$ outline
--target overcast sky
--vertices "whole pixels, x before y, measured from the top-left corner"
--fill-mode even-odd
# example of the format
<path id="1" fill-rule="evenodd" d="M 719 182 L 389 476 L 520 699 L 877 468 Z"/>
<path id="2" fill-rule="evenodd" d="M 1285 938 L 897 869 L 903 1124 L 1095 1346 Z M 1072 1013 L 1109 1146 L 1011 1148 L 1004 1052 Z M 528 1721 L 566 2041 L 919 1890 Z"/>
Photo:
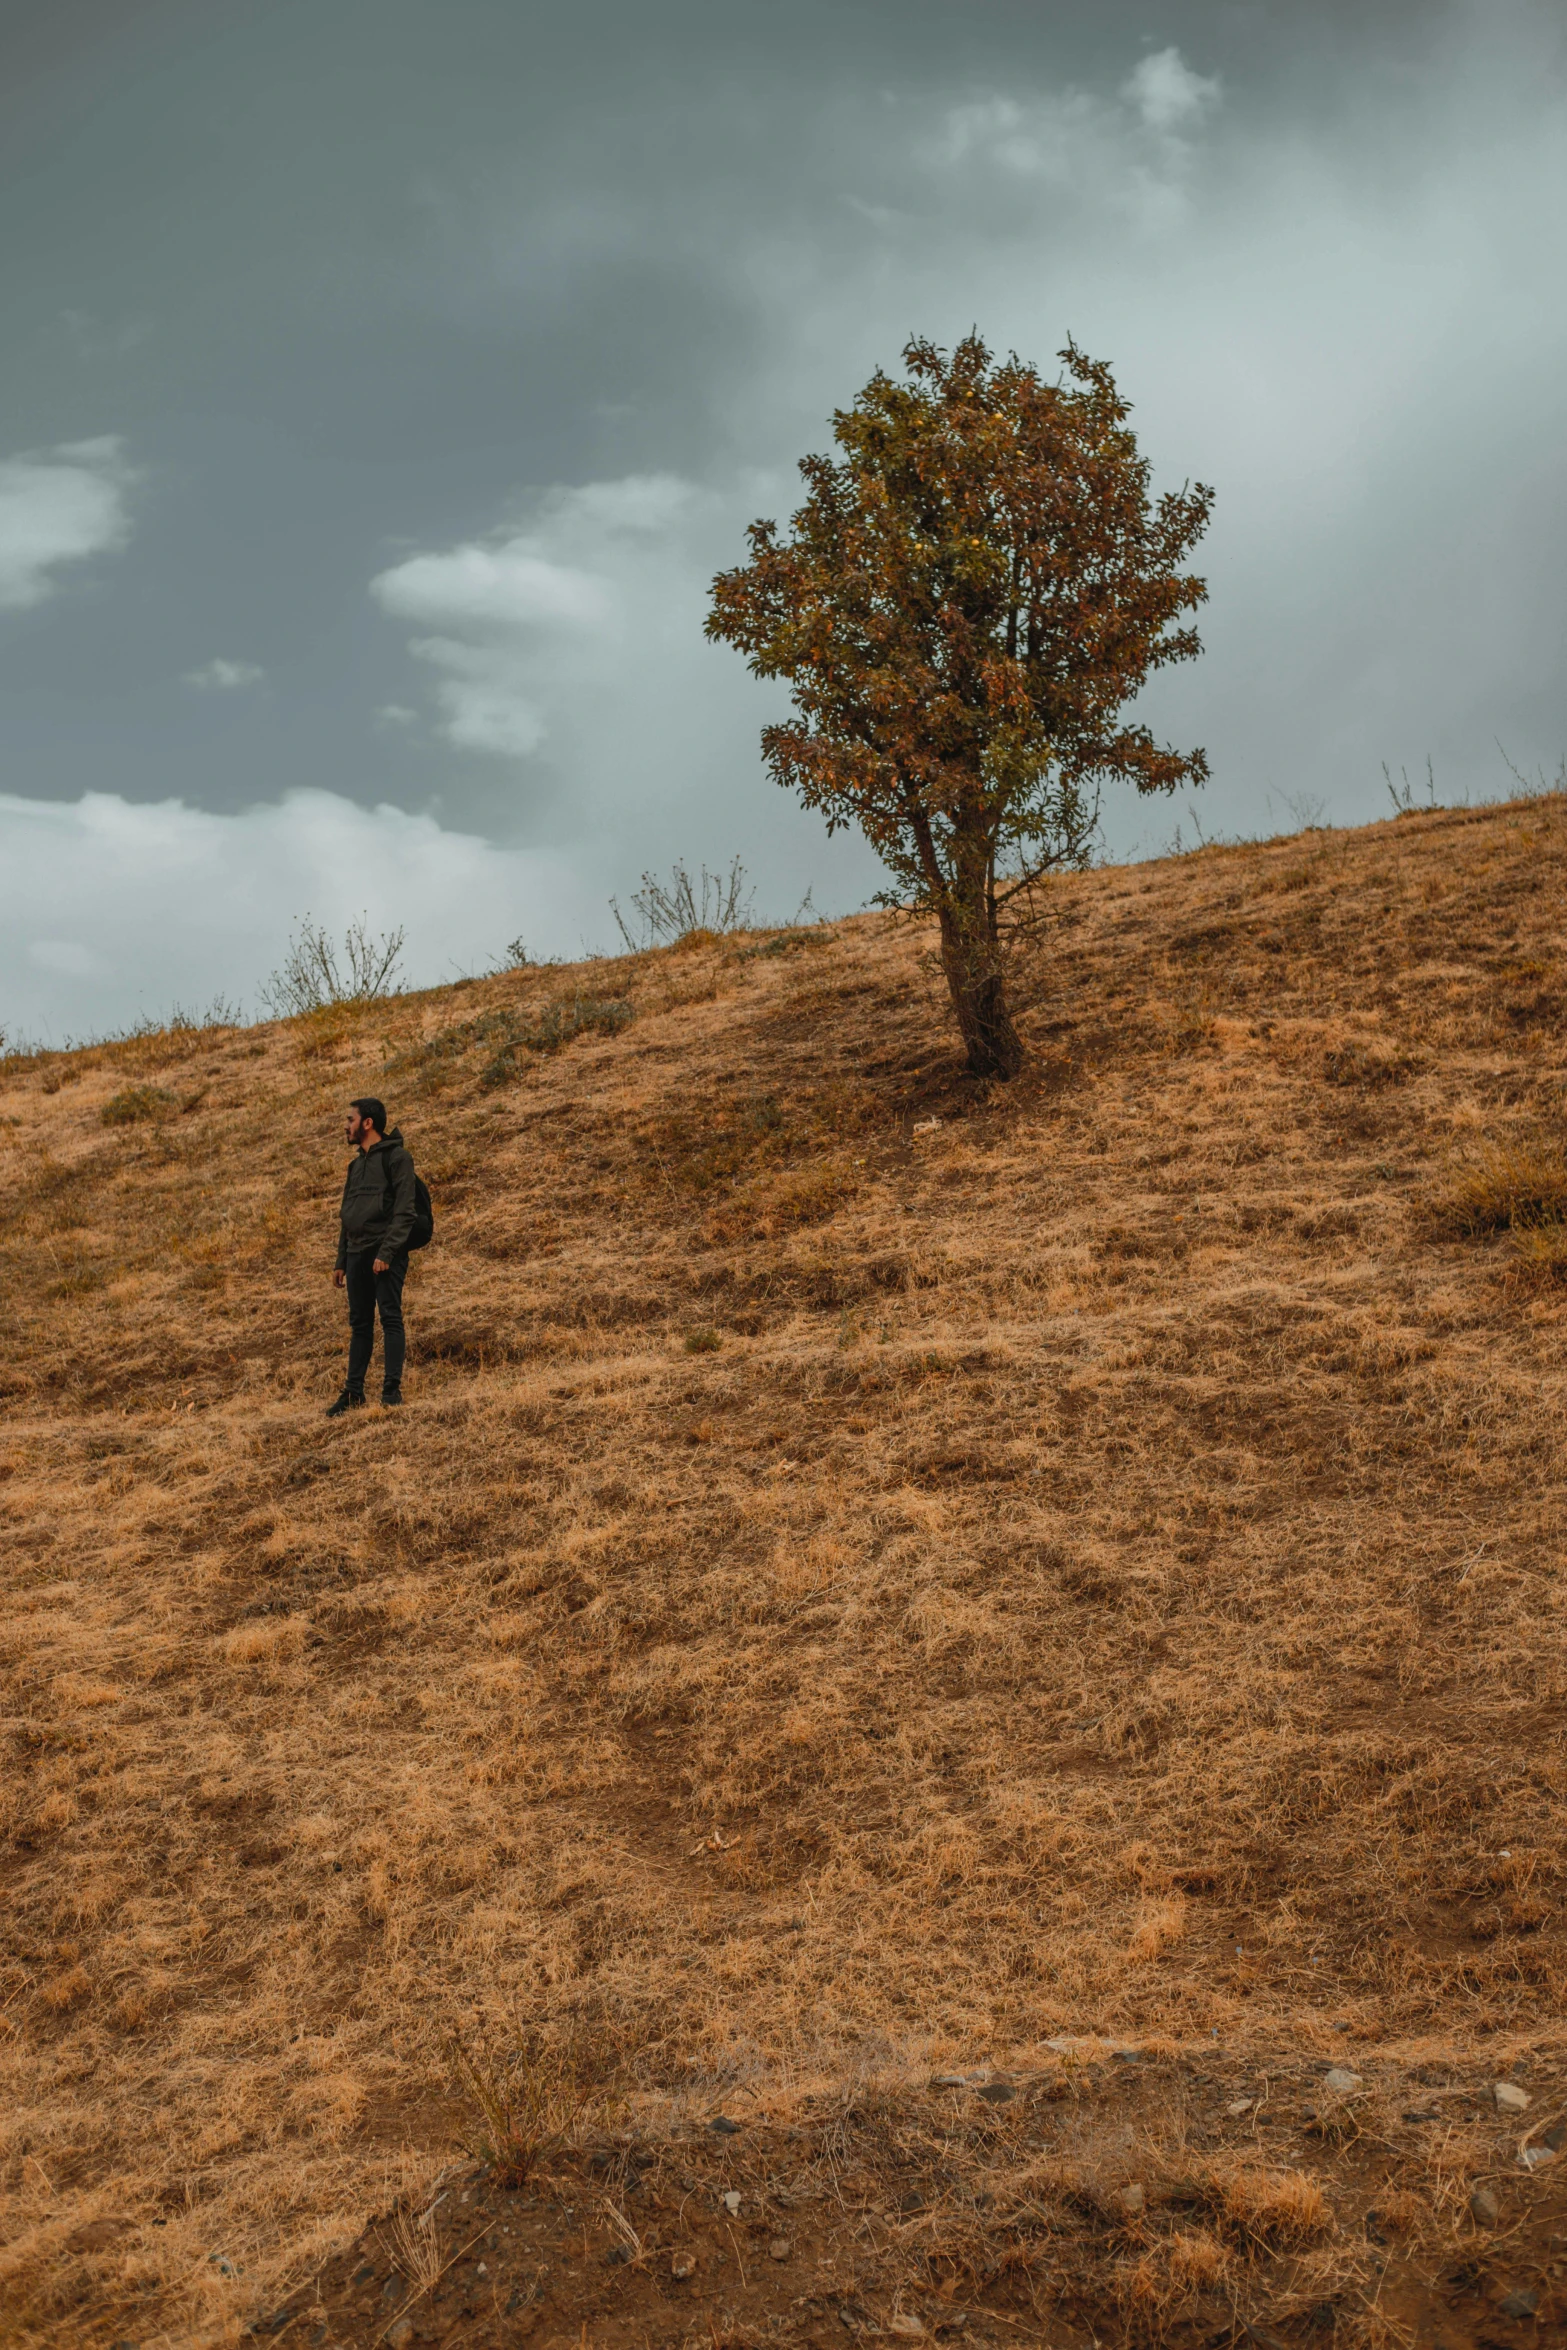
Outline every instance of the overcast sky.
<path id="1" fill-rule="evenodd" d="M 1479 797 L 1506 785 L 1497 737 L 1520 766 L 1554 769 L 1567 743 L 1567 436 L 1567 33 L 1559 6 L 985 0 L 0 0 L 0 1025 L 58 1038 L 221 994 L 251 1002 L 299 914 L 406 926 L 414 975 L 481 967 L 520 931 L 540 954 L 614 942 L 605 901 L 653 865 L 744 856 L 765 912 L 862 904 L 879 877 L 861 844 L 827 838 L 763 776 L 755 738 L 777 698 L 699 634 L 707 583 L 756 513 L 788 514 L 799 454 L 826 444 L 828 416 L 915 331 L 949 343 L 971 327 L 1049 368 L 1068 334 L 1114 364 L 1160 483 L 1213 482 L 1204 658 L 1150 695 L 1150 721 L 1212 762 L 1203 826 L 1243 832 L 1386 812 L 1382 761 Z M 1186 804 L 1122 800 L 1108 826 L 1120 851 L 1191 835 Z"/>

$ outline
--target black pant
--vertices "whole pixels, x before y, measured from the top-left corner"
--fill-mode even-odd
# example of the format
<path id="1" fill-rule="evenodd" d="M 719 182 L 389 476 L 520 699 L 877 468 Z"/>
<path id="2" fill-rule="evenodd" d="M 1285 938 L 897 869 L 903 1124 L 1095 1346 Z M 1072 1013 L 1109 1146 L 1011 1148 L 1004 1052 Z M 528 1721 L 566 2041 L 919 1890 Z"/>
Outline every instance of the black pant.
<path id="1" fill-rule="evenodd" d="M 375 1254 L 373 1247 L 349 1254 L 346 1261 L 346 1290 L 351 1333 L 346 1392 L 362 1396 L 373 1350 L 375 1318 L 379 1309 L 383 1344 L 383 1388 L 389 1393 L 400 1388 L 405 1355 L 405 1333 L 401 1302 L 409 1258 L 405 1250 L 391 1259 L 385 1272 L 374 1272 Z"/>

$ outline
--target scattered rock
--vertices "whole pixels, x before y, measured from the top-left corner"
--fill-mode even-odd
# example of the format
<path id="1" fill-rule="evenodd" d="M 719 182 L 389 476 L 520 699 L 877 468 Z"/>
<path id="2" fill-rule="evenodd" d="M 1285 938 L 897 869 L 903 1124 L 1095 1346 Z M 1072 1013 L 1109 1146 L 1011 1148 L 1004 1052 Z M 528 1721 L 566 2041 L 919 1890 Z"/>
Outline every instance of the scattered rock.
<path id="1" fill-rule="evenodd" d="M 1436 2109 L 1407 2110 L 1400 2116 L 1403 2124 L 1427 2124 L 1437 2122 L 1442 2117 Z"/>
<path id="2" fill-rule="evenodd" d="M 1470 2195 L 1469 2210 L 1476 2225 L 1488 2228 L 1496 2226 L 1500 2216 L 1500 2207 L 1497 2197 L 1489 2188 L 1479 2187 Z"/>
<path id="3" fill-rule="evenodd" d="M 721 2199 L 724 2210 L 732 2217 L 738 2215 L 741 2207 L 741 2196 L 737 2190 L 729 2190 L 723 2194 Z"/>
<path id="4" fill-rule="evenodd" d="M 888 2330 L 895 2335 L 907 2338 L 923 2337 L 926 2330 L 922 2321 L 909 2312 L 894 2311 L 888 2321 Z"/>
<path id="5" fill-rule="evenodd" d="M 927 2207 L 925 2198 L 917 2192 L 909 2192 L 898 2198 L 897 2209 L 901 2215 L 910 2216 L 923 2212 Z"/>
<path id="6" fill-rule="evenodd" d="M 1527 2109 L 1531 2101 L 1529 2094 L 1514 2083 L 1505 2081 L 1494 2081 L 1492 2085 L 1492 2093 L 1497 2109 L 1504 2113 L 1520 2113 Z"/>
<path id="7" fill-rule="evenodd" d="M 776 2261 L 784 2261 L 790 2257 L 793 2249 L 791 2240 L 785 2236 L 779 2235 L 772 2239 L 768 2248 L 770 2258 Z"/>
<path id="8" fill-rule="evenodd" d="M 998 2105 L 1012 2101 L 1018 2093 L 1015 2085 L 1005 2081 L 993 2081 L 980 2086 L 977 2092 L 980 2098 L 988 2103 Z"/>
<path id="9" fill-rule="evenodd" d="M 388 2331 L 385 2338 L 391 2350 L 405 2350 L 405 2346 L 412 2341 L 414 2333 L 413 2320 L 408 2317 L 403 2317 L 394 2322 Z"/>
<path id="10" fill-rule="evenodd" d="M 725 2115 L 719 2115 L 712 2118 L 708 2125 L 710 2132 L 725 2136 L 739 2134 L 744 2125 Z"/>
<path id="11" fill-rule="evenodd" d="M 1543 2143 L 1551 2152 L 1561 2152 L 1567 2145 L 1567 2121 L 1561 2121 L 1554 2124 L 1543 2133 Z"/>
<path id="12" fill-rule="evenodd" d="M 932 2089 L 949 2089 L 962 2088 L 969 2085 L 968 2076 L 960 2073 L 943 2073 L 932 2076 L 930 2084 Z"/>
<path id="13" fill-rule="evenodd" d="M 1362 2087 L 1362 2077 L 1346 2068 L 1336 2066 L 1330 2068 L 1324 2077 L 1323 2086 L 1328 2090 L 1337 2094 L 1350 2094 Z"/>
<path id="14" fill-rule="evenodd" d="M 688 2251 L 677 2251 L 672 2255 L 670 2271 L 672 2278 L 678 2281 L 687 2281 L 695 2272 L 697 2264 L 695 2255 Z"/>
<path id="15" fill-rule="evenodd" d="M 1119 2199 L 1123 2210 L 1130 2217 L 1136 2217 L 1142 2214 L 1146 2207 L 1146 2190 L 1142 2184 L 1133 2182 L 1124 2187 L 1120 2192 Z"/>
<path id="16" fill-rule="evenodd" d="M 1253 2111 L 1256 2100 L 1248 2097 L 1231 2101 L 1226 2108 L 1227 2115 L 1231 2118 L 1239 2118 Z"/>
<path id="17" fill-rule="evenodd" d="M 1558 2159 L 1557 2152 L 1543 2145 L 1531 2145 L 1520 2149 L 1520 2161 L 1525 2169 L 1530 2171 L 1551 2165 Z"/>
<path id="18" fill-rule="evenodd" d="M 1514 2290 L 1501 2299 L 1497 2306 L 1500 2314 L 1510 2318 L 1523 2319 L 1534 2316 L 1539 2309 L 1540 2295 L 1536 2290 Z"/>

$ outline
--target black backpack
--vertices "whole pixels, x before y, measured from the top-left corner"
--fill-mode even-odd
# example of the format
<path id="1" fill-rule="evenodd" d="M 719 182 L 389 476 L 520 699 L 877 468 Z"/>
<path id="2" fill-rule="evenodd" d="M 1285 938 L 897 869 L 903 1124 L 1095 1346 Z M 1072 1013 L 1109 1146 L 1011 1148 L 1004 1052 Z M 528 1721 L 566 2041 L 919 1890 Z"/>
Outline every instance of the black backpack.
<path id="1" fill-rule="evenodd" d="M 414 1219 L 406 1245 L 409 1252 L 421 1249 L 429 1244 L 433 1236 L 433 1207 L 428 1187 L 415 1170 L 414 1191 Z M 383 1154 L 383 1177 L 390 1211 L 391 1182 L 388 1165 L 389 1154 Z"/>

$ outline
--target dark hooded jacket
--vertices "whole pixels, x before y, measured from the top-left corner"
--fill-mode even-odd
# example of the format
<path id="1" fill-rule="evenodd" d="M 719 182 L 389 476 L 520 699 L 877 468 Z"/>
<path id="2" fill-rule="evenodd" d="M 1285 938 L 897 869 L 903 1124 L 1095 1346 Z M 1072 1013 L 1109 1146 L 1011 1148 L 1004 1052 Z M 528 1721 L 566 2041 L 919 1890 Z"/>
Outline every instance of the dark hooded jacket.
<path id="1" fill-rule="evenodd" d="M 341 1204 L 337 1267 L 344 1270 L 349 1256 L 369 1252 L 389 1261 L 407 1247 L 415 1215 L 415 1173 L 412 1158 L 402 1141 L 400 1131 L 394 1128 L 366 1152 L 357 1152 L 349 1164 Z"/>

